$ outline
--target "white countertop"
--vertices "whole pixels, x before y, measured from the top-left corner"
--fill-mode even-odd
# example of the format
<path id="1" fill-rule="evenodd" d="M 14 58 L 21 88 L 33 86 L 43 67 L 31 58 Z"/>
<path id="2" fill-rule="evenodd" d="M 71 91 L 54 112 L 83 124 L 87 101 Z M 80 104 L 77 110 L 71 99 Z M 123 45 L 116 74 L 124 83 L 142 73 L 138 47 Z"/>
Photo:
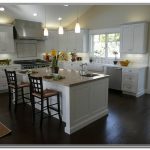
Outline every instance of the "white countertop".
<path id="1" fill-rule="evenodd" d="M 59 69 L 59 75 L 63 76 L 66 78 L 59 80 L 56 81 L 52 79 L 47 79 L 43 78 L 44 81 L 50 82 L 65 86 L 73 86 L 85 83 L 86 82 L 91 82 L 95 80 L 98 80 L 109 77 L 109 75 L 102 74 L 98 74 L 98 75 L 93 77 L 89 77 L 81 76 L 79 72 L 80 71 L 71 70 L 63 69 Z M 38 73 L 32 75 L 35 76 L 39 76 L 41 77 L 46 76 L 46 68 L 39 68 L 35 70 L 38 71 Z M 25 75 L 27 74 L 23 74 L 21 75 Z M 34 70 L 36 69 L 32 69 Z M 19 74 L 21 74 L 20 72 Z"/>
<path id="2" fill-rule="evenodd" d="M 149 66 L 139 65 L 133 65 L 123 66 L 119 65 L 107 64 L 103 64 L 103 66 L 117 67 L 124 68 L 136 68 L 134 69 L 138 68 L 136 69 L 141 68 L 147 68 Z"/>

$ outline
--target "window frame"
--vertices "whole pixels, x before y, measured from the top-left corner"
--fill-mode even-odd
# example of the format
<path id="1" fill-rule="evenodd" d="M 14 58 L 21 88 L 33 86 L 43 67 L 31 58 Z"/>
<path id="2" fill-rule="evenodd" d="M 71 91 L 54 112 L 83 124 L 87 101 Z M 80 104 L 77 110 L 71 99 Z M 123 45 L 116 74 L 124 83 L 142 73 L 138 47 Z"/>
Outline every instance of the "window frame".
<path id="1" fill-rule="evenodd" d="M 107 58 L 108 59 L 112 59 L 115 57 L 108 57 L 108 46 L 107 41 L 108 43 L 108 39 L 107 35 L 113 33 L 120 33 L 120 44 L 121 42 L 121 28 L 120 27 L 118 28 L 108 28 L 104 29 L 90 30 L 89 32 L 89 36 L 90 42 L 89 43 L 90 53 L 94 56 L 94 50 L 93 52 L 94 46 L 93 42 L 94 44 L 93 40 L 95 39 L 93 38 L 95 34 L 96 35 L 105 34 L 106 36 L 106 46 L 105 57 L 97 56 L 94 57 Z M 121 53 L 120 56 L 121 58 Z"/>

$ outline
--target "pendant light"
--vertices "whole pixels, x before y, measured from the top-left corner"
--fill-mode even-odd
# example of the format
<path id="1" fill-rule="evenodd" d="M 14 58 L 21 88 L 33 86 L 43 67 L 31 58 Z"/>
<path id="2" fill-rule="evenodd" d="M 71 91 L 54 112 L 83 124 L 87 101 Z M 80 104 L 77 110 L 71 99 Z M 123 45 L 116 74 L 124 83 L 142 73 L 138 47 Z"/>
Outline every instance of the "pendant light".
<path id="1" fill-rule="evenodd" d="M 78 17 L 77 16 L 77 21 L 75 27 L 75 33 L 80 33 L 80 25 L 78 21 Z"/>
<path id="2" fill-rule="evenodd" d="M 46 27 L 46 7 L 45 9 L 45 23 L 44 32 L 44 36 L 48 36 L 48 29 Z"/>
<path id="3" fill-rule="evenodd" d="M 59 26 L 58 30 L 58 34 L 64 34 L 64 31 L 62 26 L 61 23 L 62 18 L 59 18 L 60 25 Z"/>

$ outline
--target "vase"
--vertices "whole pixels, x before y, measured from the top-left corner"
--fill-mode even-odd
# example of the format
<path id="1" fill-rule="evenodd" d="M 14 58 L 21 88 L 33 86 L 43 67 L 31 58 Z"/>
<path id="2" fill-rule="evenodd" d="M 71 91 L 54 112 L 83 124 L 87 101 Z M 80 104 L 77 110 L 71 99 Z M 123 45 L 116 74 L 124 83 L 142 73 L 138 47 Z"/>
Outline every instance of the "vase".
<path id="1" fill-rule="evenodd" d="M 113 61 L 114 65 L 116 65 L 118 61 L 116 60 Z"/>
<path id="2" fill-rule="evenodd" d="M 52 73 L 54 73 L 58 74 L 59 70 L 59 67 L 52 67 L 51 70 L 52 68 Z"/>

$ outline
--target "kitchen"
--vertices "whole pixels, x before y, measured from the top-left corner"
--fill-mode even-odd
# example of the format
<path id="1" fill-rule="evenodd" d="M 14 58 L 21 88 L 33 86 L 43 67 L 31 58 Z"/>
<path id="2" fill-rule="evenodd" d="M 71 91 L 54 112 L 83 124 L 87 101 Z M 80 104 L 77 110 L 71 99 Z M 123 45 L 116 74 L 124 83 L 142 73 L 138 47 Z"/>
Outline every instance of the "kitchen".
<path id="1" fill-rule="evenodd" d="M 149 36 L 148 31 L 150 18 L 148 15 L 147 10 L 149 13 L 149 5 L 120 5 L 119 7 L 116 5 L 77 5 L 79 6 L 69 5 L 68 6 L 60 5 L 53 6 L 53 5 L 16 5 L 4 5 L 5 10 L 0 12 L 3 21 L 0 26 L 1 44 L 0 53 L 1 51 L 0 59 L 3 65 L 1 65 L 1 71 L 0 88 L 2 96 L 8 99 L 8 95 L 4 93 L 7 91 L 7 85 L 6 76 L 4 72 L 4 68 L 13 70 L 30 69 L 37 70 L 42 69 L 46 70 L 50 64 L 50 55 L 52 51 L 57 50 L 61 55 L 62 51 L 68 59 L 59 61 L 58 64 L 60 68 L 59 73 L 64 75 L 62 69 L 78 73 L 78 79 L 81 75 L 84 79 L 92 78 L 83 76 L 87 74 L 97 73 L 109 75 L 109 87 L 115 90 L 111 90 L 107 93 L 100 91 L 108 102 L 107 106 L 109 111 L 103 115 L 98 117 L 101 123 L 104 115 L 113 120 L 111 117 L 111 108 L 108 104 L 115 105 L 110 100 L 118 96 L 118 103 L 127 103 L 130 109 L 132 101 L 135 103 L 142 99 L 148 103 L 145 99 L 148 99 L 148 94 L 150 93 L 149 64 Z M 83 115 L 88 112 L 90 106 L 85 106 L 87 97 L 84 101 L 80 100 L 78 101 L 79 105 L 77 108 L 82 108 L 76 110 L 76 112 L 71 109 L 72 113 L 79 117 L 72 127 L 73 128 L 77 127 L 77 121 L 81 121 L 81 118 L 87 120 L 83 116 L 79 116 L 78 111 Z M 112 135 L 112 139 L 101 142 L 92 141 L 92 143 L 104 143 L 110 144 L 111 142 L 117 144 L 121 143 L 124 144 L 132 143 L 133 144 L 138 143 L 139 138 L 137 141 L 128 140 L 116 141 L 118 135 Z M 70 143 L 78 143 L 77 137 L 82 138 L 78 134 L 75 138 L 74 136 L 78 131 L 70 135 L 65 137 L 67 145 L 71 139 L 77 139 Z M 48 29 L 48 36 L 39 39 L 36 34 L 41 32 L 42 34 L 43 32 L 42 28 L 37 27 L 42 26 Z M 80 33 L 75 33 L 74 28 L 76 23 L 80 23 L 81 28 Z M 71 127 L 68 122 L 67 126 L 66 133 L 71 134 Z M 63 34 L 58 34 L 58 27 L 64 27 Z M 89 122 L 77 129 L 81 129 L 86 126 L 95 121 L 91 119 Z M 9 126 L 13 128 L 9 120 L 1 119 Z M 27 13 L 24 16 L 20 14 L 19 9 Z M 141 140 L 139 143 L 144 144 L 148 142 Z M 64 105 L 68 107 L 63 110 L 68 110 L 71 105 Z M 106 87 L 105 92 L 109 88 L 106 81 Z M 95 105 L 100 104 L 96 99 L 95 101 Z M 74 61 L 72 53 L 76 55 L 75 60 Z M 88 140 L 80 144 L 88 144 Z M 54 24 L 51 24 L 51 19 L 54 20 Z M 60 82 L 67 80 L 67 76 L 66 79 L 60 80 Z M 85 89 L 85 93 L 81 96 L 86 95 L 87 91 Z M 54 124 L 60 124 L 54 120 Z M 13 135 L 13 131 L 8 137 Z M 137 134 L 133 133 L 133 138 Z M 51 139 L 54 143 L 58 143 L 52 139 Z M 116 90 L 123 91 L 118 93 Z M 116 130 L 114 134 L 117 134 L 117 127 Z M 56 12 L 55 10 L 60 10 L 60 12 Z M 121 98 L 126 99 L 123 102 Z M 132 132 L 126 136 L 132 135 Z M 55 134 L 59 134 L 58 130 Z M 22 143 L 22 141 L 18 141 L 18 143 Z M 18 12 L 13 11 L 18 9 Z M 69 20 L 70 15 L 72 19 Z M 116 65 L 114 62 L 118 61 Z M 9 62 L 8 66 L 5 64 Z M 50 142 L 46 141 L 46 143 L 52 143 Z M 82 69 L 81 65 L 84 65 Z M 40 140 L 39 143 L 43 143 Z M 85 134 L 89 135 L 88 132 Z M 149 136 L 144 135 L 148 138 Z M 128 122 L 128 117 L 126 121 Z"/>

